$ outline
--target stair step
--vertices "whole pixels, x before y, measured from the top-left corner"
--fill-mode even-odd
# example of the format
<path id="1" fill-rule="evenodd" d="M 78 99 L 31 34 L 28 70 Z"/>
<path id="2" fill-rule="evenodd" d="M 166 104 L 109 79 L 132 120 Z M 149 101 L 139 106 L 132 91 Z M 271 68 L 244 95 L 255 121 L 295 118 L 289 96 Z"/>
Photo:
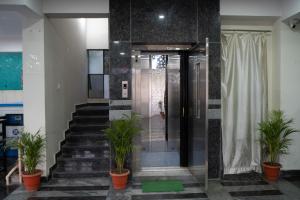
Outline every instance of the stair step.
<path id="1" fill-rule="evenodd" d="M 70 137 L 70 138 L 68 137 L 65 144 L 67 145 L 74 146 L 79 146 L 77 145 L 86 146 L 109 146 L 109 144 L 107 140 L 103 140 L 95 137 Z"/>
<path id="2" fill-rule="evenodd" d="M 109 127 L 108 125 L 88 125 L 76 124 L 72 124 L 70 128 L 70 130 L 75 132 L 78 131 L 88 131 L 86 132 L 91 131 L 101 131 Z"/>
<path id="3" fill-rule="evenodd" d="M 53 178 L 48 181 L 49 182 L 42 184 L 45 186 L 75 186 L 73 187 L 80 186 L 109 186 L 110 184 L 110 179 L 106 177 L 96 177 L 91 178 L 78 178 L 74 179 L 62 178 Z"/>
<path id="4" fill-rule="evenodd" d="M 76 109 L 76 111 L 83 110 L 108 110 L 111 108 L 107 105 L 108 106 L 96 105 L 89 105 L 91 106 L 87 106 L 81 107 Z"/>
<path id="5" fill-rule="evenodd" d="M 54 186 L 56 185 L 46 186 L 42 185 L 39 189 L 39 191 L 78 191 L 82 190 L 86 191 L 95 190 L 109 190 L 109 185 L 101 186 L 102 185 L 88 186 L 83 185 L 79 186 Z"/>
<path id="6" fill-rule="evenodd" d="M 101 116 L 107 116 L 108 118 L 109 114 L 109 108 L 108 106 L 105 106 L 101 107 L 86 107 L 77 109 L 75 113 L 74 112 L 74 116 L 96 116 L 94 115 Z"/>
<path id="7" fill-rule="evenodd" d="M 89 127 L 87 128 L 94 127 L 104 127 L 106 128 L 110 126 L 110 124 L 107 120 L 107 122 L 97 122 L 99 123 L 95 122 L 97 123 L 93 122 L 86 122 L 80 123 L 82 122 L 76 122 L 72 120 L 69 124 L 71 128 L 72 127 Z"/>
<path id="8" fill-rule="evenodd" d="M 78 131 L 70 132 L 69 131 L 68 136 L 85 136 L 92 135 L 105 136 L 104 130 L 99 130 L 101 131 Z"/>
<path id="9" fill-rule="evenodd" d="M 82 158 L 87 158 L 102 157 L 106 157 L 110 155 L 110 151 L 109 146 L 77 146 L 71 145 L 73 146 L 64 145 L 62 148 L 62 155 L 63 157 Z"/>
<path id="10" fill-rule="evenodd" d="M 105 142 L 107 138 L 104 133 L 100 134 L 102 133 L 90 133 L 86 132 L 88 133 L 73 132 L 72 134 L 72 132 L 68 134 L 66 138 L 66 141 L 73 141 L 80 140 L 80 141 L 85 139 L 102 140 L 102 141 L 105 140 Z"/>
<path id="11" fill-rule="evenodd" d="M 107 158 L 99 157 L 95 157 L 91 158 L 58 158 L 58 160 L 56 161 L 61 162 L 69 161 L 72 162 L 70 161 L 81 162 L 94 162 L 103 161 L 101 160 L 105 161 L 109 161 L 109 160 L 108 156 Z"/>
<path id="12" fill-rule="evenodd" d="M 109 106 L 109 103 L 84 103 L 86 104 L 76 105 L 76 109 L 84 108 L 84 107 L 99 106 Z"/>
<path id="13" fill-rule="evenodd" d="M 108 177 L 109 175 L 109 171 L 96 171 L 86 172 L 76 171 L 72 172 L 68 171 L 63 171 L 58 168 L 53 172 L 53 178 L 77 178 L 100 177 Z"/>
<path id="14" fill-rule="evenodd" d="M 93 123 L 96 124 L 103 123 L 107 123 L 109 120 L 109 116 L 84 116 L 86 115 L 80 116 L 80 115 L 78 116 L 74 116 L 73 121 L 76 123 L 80 123 L 85 124 L 85 123 L 89 124 Z"/>
<path id="15" fill-rule="evenodd" d="M 82 152 L 75 152 L 69 151 L 69 152 L 67 151 L 63 152 L 61 157 L 59 158 L 76 158 L 80 159 L 83 158 L 81 159 L 90 158 L 98 158 L 105 159 L 110 158 L 110 153 L 107 149 L 107 151 L 101 151 L 103 152 L 96 151 L 92 151 L 86 152 L 88 151 Z"/>
<path id="16" fill-rule="evenodd" d="M 77 149 L 81 151 L 90 150 L 105 150 L 109 149 L 109 144 L 107 143 L 96 145 L 76 145 L 75 143 L 75 145 L 67 143 L 66 144 L 62 146 L 63 151 L 65 149 L 75 150 Z"/>
<path id="17" fill-rule="evenodd" d="M 72 196 L 71 197 L 69 193 L 67 196 L 56 196 L 48 197 L 50 196 L 46 197 L 30 197 L 26 200 L 71 200 L 69 199 L 76 200 L 105 200 L 107 199 L 106 195 L 92 195 L 88 194 L 83 196 L 82 195 L 80 196 L 75 196 L 76 195 L 77 195 L 77 193 Z M 55 194 L 56 193 L 52 194 L 55 195 Z"/>
<path id="18" fill-rule="evenodd" d="M 110 163 L 109 158 L 98 159 L 92 158 L 60 158 L 57 163 L 58 169 L 62 169 L 65 171 L 96 171 L 100 169 L 103 170 L 107 170 L 107 172 L 110 168 Z"/>

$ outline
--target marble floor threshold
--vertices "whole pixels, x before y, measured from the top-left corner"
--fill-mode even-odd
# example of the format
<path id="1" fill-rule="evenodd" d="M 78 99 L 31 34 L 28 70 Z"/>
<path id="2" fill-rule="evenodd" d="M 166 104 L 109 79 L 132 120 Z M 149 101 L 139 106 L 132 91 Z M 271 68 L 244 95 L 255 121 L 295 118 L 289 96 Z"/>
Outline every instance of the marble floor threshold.
<path id="1" fill-rule="evenodd" d="M 181 173 L 175 173 L 171 171 L 156 172 L 146 171 L 134 175 L 125 190 L 117 191 L 112 188 L 110 178 L 106 177 L 98 178 L 76 179 L 53 179 L 46 183 L 43 183 L 39 191 L 31 193 L 26 192 L 22 186 L 18 188 L 4 199 L 7 200 L 80 200 L 105 200 L 161 200 L 165 199 L 176 200 L 224 200 L 300 200 L 300 188 L 295 184 L 285 179 L 281 179 L 275 183 L 270 183 L 266 181 L 259 175 L 251 176 L 229 177 L 225 177 L 221 180 L 213 180 L 209 181 L 208 190 L 204 191 L 204 185 L 196 180 L 193 176 L 186 171 L 182 170 Z M 166 180 L 170 179 L 182 180 L 184 187 L 184 191 L 180 192 L 146 193 L 143 193 L 141 187 L 142 180 L 160 180 L 158 179 Z"/>

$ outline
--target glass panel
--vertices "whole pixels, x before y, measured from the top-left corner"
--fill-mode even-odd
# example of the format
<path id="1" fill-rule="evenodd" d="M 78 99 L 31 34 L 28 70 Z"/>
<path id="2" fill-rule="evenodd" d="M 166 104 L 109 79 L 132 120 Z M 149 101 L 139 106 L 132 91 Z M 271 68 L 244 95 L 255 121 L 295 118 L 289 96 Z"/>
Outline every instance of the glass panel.
<path id="1" fill-rule="evenodd" d="M 88 50 L 88 54 L 89 68 L 89 74 L 103 74 L 103 51 L 101 50 Z"/>
<path id="2" fill-rule="evenodd" d="M 104 75 L 94 74 L 90 74 L 89 77 L 89 98 L 103 98 L 104 96 Z"/>

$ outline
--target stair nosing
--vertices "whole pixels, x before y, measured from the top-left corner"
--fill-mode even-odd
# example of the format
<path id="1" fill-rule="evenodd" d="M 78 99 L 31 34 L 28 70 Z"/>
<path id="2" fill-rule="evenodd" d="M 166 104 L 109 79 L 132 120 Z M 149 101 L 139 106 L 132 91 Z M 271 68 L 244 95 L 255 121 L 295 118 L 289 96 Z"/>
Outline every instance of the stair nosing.
<path id="1" fill-rule="evenodd" d="M 58 170 L 61 168 L 58 168 L 52 173 L 57 174 L 74 174 L 72 173 L 81 174 L 93 174 L 108 173 L 109 171 L 110 170 L 98 171 L 91 171 L 87 172 L 77 171 L 71 171 L 73 172 L 67 171 L 62 171 Z"/>
<path id="2" fill-rule="evenodd" d="M 91 124 L 87 123 L 88 124 L 80 123 L 72 123 L 71 122 L 70 127 L 93 127 L 95 126 L 99 127 L 97 126 L 102 127 L 109 126 L 109 124 L 103 124 L 105 123 L 101 124 L 97 124 L 89 123 Z"/>
<path id="3" fill-rule="evenodd" d="M 73 117 L 75 118 L 109 118 L 109 115 L 77 115 L 75 116 Z"/>
<path id="4" fill-rule="evenodd" d="M 105 137 L 105 134 L 89 133 L 79 134 L 75 134 L 71 133 L 65 138 L 67 139 L 69 137 Z"/>
<path id="5" fill-rule="evenodd" d="M 74 160 L 72 161 L 81 160 L 87 160 L 85 161 L 92 160 L 104 160 L 108 159 L 109 161 L 109 156 L 108 158 L 96 157 L 88 158 L 90 157 L 75 158 L 69 157 L 71 158 L 65 157 L 61 157 L 56 160 L 58 161 L 63 161 L 68 160 L 66 161 Z"/>
<path id="6" fill-rule="evenodd" d="M 98 148 L 109 147 L 109 145 L 106 146 L 102 145 L 95 145 L 91 146 L 83 145 L 75 145 L 77 144 L 73 145 L 69 145 L 69 143 L 65 145 L 61 148 L 80 148 L 78 149 L 83 148 L 83 149 L 86 148 L 91 148 L 95 149 Z"/>

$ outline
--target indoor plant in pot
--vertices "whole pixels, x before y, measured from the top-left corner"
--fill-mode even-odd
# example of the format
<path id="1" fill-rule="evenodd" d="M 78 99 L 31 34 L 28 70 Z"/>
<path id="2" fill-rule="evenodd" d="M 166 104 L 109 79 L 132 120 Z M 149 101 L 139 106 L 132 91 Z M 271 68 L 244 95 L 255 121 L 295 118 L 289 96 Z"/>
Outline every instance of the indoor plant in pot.
<path id="1" fill-rule="evenodd" d="M 259 124 L 259 130 L 261 134 L 261 139 L 260 137 L 263 152 L 265 157 L 267 161 L 263 162 L 263 168 L 264 174 L 266 179 L 270 181 L 274 181 L 278 180 L 281 166 L 278 162 L 279 158 L 279 155 L 288 153 L 288 148 L 291 142 L 289 136 L 299 131 L 292 128 L 291 125 L 293 123 L 293 119 L 286 119 L 283 112 L 279 110 L 273 110 L 269 115 L 267 119 Z"/>
<path id="2" fill-rule="evenodd" d="M 40 180 L 42 173 L 42 171 L 36 168 L 38 164 L 41 160 L 43 151 L 45 145 L 45 141 L 43 137 L 39 134 L 40 130 L 34 134 L 32 134 L 28 132 L 23 132 L 19 138 L 18 143 L 19 152 L 21 153 L 22 162 L 24 166 L 24 170 L 22 174 L 23 182 L 24 186 L 27 191 L 37 191 L 40 185 Z"/>
<path id="3" fill-rule="evenodd" d="M 130 117 L 126 115 L 121 119 L 111 121 L 111 126 L 105 130 L 105 134 L 110 141 L 112 146 L 112 150 L 114 151 L 114 158 L 116 166 L 116 169 L 109 171 L 112 178 L 113 185 L 115 189 L 125 189 L 126 187 L 129 173 L 130 173 L 128 169 L 124 169 L 124 164 L 127 156 L 132 152 L 133 148 L 133 140 L 134 136 L 140 132 L 139 123 L 139 118 L 134 114 Z"/>

